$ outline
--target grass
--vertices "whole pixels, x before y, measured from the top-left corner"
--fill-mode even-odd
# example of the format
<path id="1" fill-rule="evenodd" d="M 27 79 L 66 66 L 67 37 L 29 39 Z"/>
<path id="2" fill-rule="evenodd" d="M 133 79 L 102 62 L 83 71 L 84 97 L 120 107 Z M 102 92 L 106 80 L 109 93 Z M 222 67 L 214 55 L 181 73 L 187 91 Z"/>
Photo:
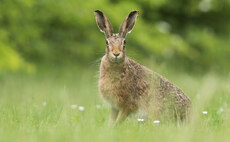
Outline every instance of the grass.
<path id="1" fill-rule="evenodd" d="M 161 71 L 160 72 L 185 91 L 193 101 L 193 116 L 191 121 L 188 125 L 176 126 L 173 124 L 167 124 L 162 122 L 158 125 L 151 122 L 138 124 L 135 116 L 129 118 L 122 124 L 114 128 L 108 128 L 107 124 L 109 113 L 109 106 L 102 101 L 97 89 L 97 69 L 90 67 L 86 69 L 75 67 L 63 68 L 58 69 L 46 68 L 40 69 L 35 75 L 17 74 L 6 74 L 0 76 L 0 141 L 3 142 L 28 142 L 73 141 L 93 141 L 97 142 L 106 141 L 129 141 L 133 142 L 138 141 L 155 141 L 170 142 L 174 141 L 179 142 L 189 141 L 193 142 L 202 141 L 214 142 L 218 141 L 225 142 L 229 141 L 230 137 L 230 76 L 222 76 L 215 73 L 208 73 L 204 75 L 192 75 L 184 73 Z M 70 107 L 75 104 L 79 106 L 84 106 L 84 112 Z M 208 111 L 206 115 L 201 111 Z M 95 106 L 100 104 L 101 108 Z"/>

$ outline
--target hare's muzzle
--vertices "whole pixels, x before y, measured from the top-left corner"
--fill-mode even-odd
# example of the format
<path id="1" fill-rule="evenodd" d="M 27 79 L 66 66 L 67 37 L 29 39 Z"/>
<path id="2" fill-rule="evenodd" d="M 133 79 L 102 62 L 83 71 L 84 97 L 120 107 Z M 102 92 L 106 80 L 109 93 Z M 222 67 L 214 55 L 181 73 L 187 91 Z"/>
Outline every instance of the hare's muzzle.
<path id="1" fill-rule="evenodd" d="M 120 53 L 113 53 L 114 57 L 117 58 L 119 57 Z"/>

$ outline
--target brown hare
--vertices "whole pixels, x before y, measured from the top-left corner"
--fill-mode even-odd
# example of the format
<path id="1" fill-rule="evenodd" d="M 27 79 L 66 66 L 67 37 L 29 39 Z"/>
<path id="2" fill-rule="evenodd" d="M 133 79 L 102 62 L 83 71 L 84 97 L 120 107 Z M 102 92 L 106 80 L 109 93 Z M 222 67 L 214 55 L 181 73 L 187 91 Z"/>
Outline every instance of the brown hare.
<path id="1" fill-rule="evenodd" d="M 164 116 L 169 116 L 169 119 L 177 120 L 181 121 L 185 120 L 188 111 L 191 106 L 191 102 L 189 98 L 183 93 L 183 91 L 163 77 L 147 68 L 148 67 L 143 66 L 131 59 L 126 56 L 126 42 L 125 38 L 127 34 L 131 32 L 135 24 L 139 11 L 134 11 L 130 12 L 128 16 L 124 20 L 120 26 L 118 34 L 113 33 L 113 28 L 109 20 L 105 14 L 99 10 L 95 10 L 94 13 L 96 20 L 96 22 L 101 32 L 104 32 L 106 37 L 106 54 L 102 57 L 100 66 L 99 89 L 102 96 L 111 106 L 111 112 L 109 121 L 109 125 L 114 125 L 121 122 L 125 120 L 127 116 L 133 112 L 141 111 L 145 113 L 147 118 L 158 119 L 162 119 L 163 114 L 168 114 Z"/>

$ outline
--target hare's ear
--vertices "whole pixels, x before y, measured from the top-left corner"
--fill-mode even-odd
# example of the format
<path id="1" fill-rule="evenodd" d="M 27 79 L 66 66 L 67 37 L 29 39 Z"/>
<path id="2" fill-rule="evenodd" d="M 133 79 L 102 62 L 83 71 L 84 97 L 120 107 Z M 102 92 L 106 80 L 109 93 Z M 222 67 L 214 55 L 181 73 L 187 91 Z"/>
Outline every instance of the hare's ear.
<path id="1" fill-rule="evenodd" d="M 119 31 L 119 36 L 120 34 L 123 38 L 124 37 L 129 33 L 131 32 L 135 24 L 137 17 L 139 13 L 138 11 L 133 11 L 129 13 L 129 14 L 124 20 L 120 26 Z"/>
<path id="2" fill-rule="evenodd" d="M 106 37 L 108 37 L 112 35 L 113 33 L 113 28 L 109 20 L 106 15 L 102 12 L 98 10 L 95 10 L 94 13 L 98 27 L 99 27 L 100 31 L 105 33 Z"/>

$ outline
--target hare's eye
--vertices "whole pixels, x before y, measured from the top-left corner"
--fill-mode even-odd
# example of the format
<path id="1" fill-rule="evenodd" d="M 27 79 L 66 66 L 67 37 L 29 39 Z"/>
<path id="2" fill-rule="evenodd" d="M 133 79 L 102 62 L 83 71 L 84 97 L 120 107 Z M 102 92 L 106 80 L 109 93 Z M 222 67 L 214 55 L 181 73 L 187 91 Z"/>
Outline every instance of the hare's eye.
<path id="1" fill-rule="evenodd" d="M 126 44 L 126 40 L 124 40 L 123 46 L 123 50 L 125 48 Z"/>
<path id="2" fill-rule="evenodd" d="M 126 40 L 124 40 L 124 46 L 126 44 Z"/>
<path id="3" fill-rule="evenodd" d="M 108 41 L 106 39 L 106 45 L 108 45 Z"/>

